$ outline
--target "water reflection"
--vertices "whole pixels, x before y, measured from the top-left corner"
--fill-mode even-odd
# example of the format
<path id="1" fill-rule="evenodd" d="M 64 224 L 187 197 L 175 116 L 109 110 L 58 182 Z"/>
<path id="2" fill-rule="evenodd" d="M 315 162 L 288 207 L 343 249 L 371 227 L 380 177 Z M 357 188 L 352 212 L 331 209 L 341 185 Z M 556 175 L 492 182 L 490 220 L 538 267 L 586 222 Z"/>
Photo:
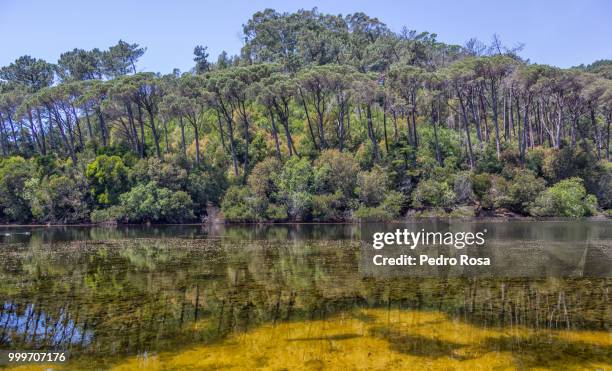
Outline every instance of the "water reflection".
<path id="1" fill-rule="evenodd" d="M 94 357 L 102 368 L 128 355 L 168 351 L 177 352 L 195 346 L 218 344 L 237 333 L 250 333 L 266 326 L 317 321 L 332 321 L 337 316 L 349 313 L 354 320 L 371 326 L 367 336 L 388 341 L 398 352 L 423 353 L 443 357 L 462 351 L 449 344 L 380 326 L 381 313 L 443 313 L 450 318 L 484 329 L 493 328 L 568 331 L 582 330 L 609 331 L 612 318 L 609 300 L 610 278 L 487 278 L 363 277 L 358 270 L 360 255 L 359 227 L 350 225 L 282 225 L 224 227 L 180 226 L 125 228 L 37 228 L 28 230 L 30 235 L 8 235 L 0 246 L 0 347 L 7 349 L 70 349 L 75 359 Z M 585 236 L 603 241 L 610 239 L 610 224 L 573 225 L 556 222 L 549 227 L 544 224 L 511 223 L 488 225 L 500 239 L 510 239 L 515 232 L 520 238 L 547 239 L 571 244 Z M 309 336 L 293 337 L 290 342 L 327 341 L 357 341 L 355 333 L 344 329 L 332 334 L 312 332 Z M 515 341 L 528 344 L 537 334 L 522 338 L 494 339 L 482 349 L 506 349 Z"/>
<path id="2" fill-rule="evenodd" d="M 56 318 L 46 313 L 40 308 L 33 304 L 27 304 L 24 309 L 20 303 L 16 303 L 13 301 L 9 303 L 4 303 L 0 317 L 0 322 L 2 325 L 2 331 L 0 335 L 0 343 L 11 344 L 26 344 L 40 348 L 67 349 L 76 344 L 82 347 L 88 344 L 91 340 L 93 333 L 86 328 L 76 324 L 79 318 L 73 319 L 69 316 L 73 314 L 65 310 L 61 310 Z"/>

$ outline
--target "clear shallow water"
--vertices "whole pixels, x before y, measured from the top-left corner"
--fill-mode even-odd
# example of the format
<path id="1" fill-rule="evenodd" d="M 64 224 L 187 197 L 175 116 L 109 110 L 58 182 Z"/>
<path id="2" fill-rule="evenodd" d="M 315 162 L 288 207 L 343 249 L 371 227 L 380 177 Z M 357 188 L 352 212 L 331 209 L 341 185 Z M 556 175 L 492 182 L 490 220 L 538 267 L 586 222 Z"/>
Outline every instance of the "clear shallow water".
<path id="1" fill-rule="evenodd" d="M 612 273 L 588 277 L 371 277 L 360 274 L 360 226 L 350 225 L 270 225 L 224 227 L 176 226 L 101 228 L 79 227 L 4 228 L 0 243 L 0 349 L 69 349 L 72 358 L 66 368 L 158 368 L 162 369 L 207 368 L 361 368 L 368 366 L 374 369 L 419 368 L 610 368 L 612 364 L 610 286 Z M 593 244 L 606 255 L 612 247 L 612 223 L 591 221 L 521 222 L 499 223 L 430 221 L 414 224 L 411 228 L 490 229 L 490 244 L 554 244 L 569 251 Z"/>

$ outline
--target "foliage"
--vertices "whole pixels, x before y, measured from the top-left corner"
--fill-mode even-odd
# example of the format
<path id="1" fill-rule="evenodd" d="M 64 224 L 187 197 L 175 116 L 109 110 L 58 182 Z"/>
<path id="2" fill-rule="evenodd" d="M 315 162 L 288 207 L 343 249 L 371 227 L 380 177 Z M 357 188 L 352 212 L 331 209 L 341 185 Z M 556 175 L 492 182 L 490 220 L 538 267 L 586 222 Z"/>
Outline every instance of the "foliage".
<path id="1" fill-rule="evenodd" d="M 531 213 L 537 216 L 557 216 L 577 218 L 594 214 L 597 206 L 597 201 L 596 197 L 587 193 L 582 179 L 574 177 L 560 181 L 545 191 L 536 199 L 534 204 L 531 209 Z"/>
<path id="2" fill-rule="evenodd" d="M 543 179 L 537 178 L 533 172 L 528 170 L 519 170 L 517 169 L 510 180 L 507 182 L 505 192 L 497 198 L 496 203 L 497 206 L 504 207 L 512 211 L 524 214 L 527 214 L 531 205 L 545 188 L 545 183 Z"/>
<path id="3" fill-rule="evenodd" d="M 20 222 L 27 221 L 31 216 L 29 205 L 25 195 L 25 189 L 26 183 L 31 175 L 32 167 L 30 163 L 21 157 L 14 156 L 9 158 L 0 160 L 0 214 L 9 221 L 15 221 Z"/>
<path id="4" fill-rule="evenodd" d="M 257 221 L 260 217 L 256 214 L 255 207 L 254 197 L 250 196 L 248 187 L 232 186 L 228 188 L 221 204 L 221 209 L 226 220 L 234 222 L 250 222 Z"/>
<path id="5" fill-rule="evenodd" d="M 386 194 L 389 189 L 389 180 L 387 175 L 381 167 L 376 166 L 372 170 L 360 172 L 357 181 L 357 185 L 356 192 L 361 202 L 367 206 L 378 206 L 384 199 Z"/>
<path id="6" fill-rule="evenodd" d="M 127 189 L 128 185 L 128 169 L 124 164 L 122 160 L 119 156 L 112 156 L 103 155 L 97 156 L 94 161 L 87 165 L 85 173 L 91 188 L 91 194 L 99 205 L 107 205 L 116 204 L 119 199 L 119 195 Z"/>
<path id="7" fill-rule="evenodd" d="M 43 179 L 40 183 L 29 183 L 29 199 L 33 216 L 37 220 L 43 222 L 68 223 L 76 223 L 89 221 L 89 207 L 88 203 L 89 195 L 87 184 L 85 180 L 81 175 L 74 178 L 70 178 L 64 175 L 52 175 L 51 177 Z"/>
<path id="8" fill-rule="evenodd" d="M 345 16 L 324 14 L 315 9 L 286 13 L 268 9 L 254 14 L 243 26 L 244 45 L 239 55 L 231 56 L 224 52 L 215 61 L 204 44 L 194 47 L 194 68 L 182 74 L 177 70 L 165 75 L 138 71 L 137 64 L 147 48 L 121 40 L 106 49 L 74 49 L 61 54 L 56 64 L 24 55 L 0 70 L 0 222 L 76 222 L 87 218 L 122 221 L 203 220 L 210 205 L 220 205 L 228 221 L 339 221 L 358 215 L 381 219 L 395 218 L 405 210 L 405 198 L 416 208 L 460 208 L 475 202 L 484 209 L 500 208 L 527 215 L 532 212 L 558 213 L 533 202 L 554 192 L 543 188 L 570 178 L 581 178 L 586 192 L 597 197 L 603 210 L 612 207 L 609 124 L 612 111 L 612 84 L 608 59 L 568 70 L 522 60 L 517 49 L 505 48 L 496 37 L 490 47 L 471 39 L 464 47 L 439 41 L 434 33 L 394 32 L 380 20 L 359 12 Z M 153 200 L 186 207 L 166 215 L 154 207 L 135 204 Z M 149 193 L 137 198 L 136 190 Z"/>
<path id="9" fill-rule="evenodd" d="M 412 196 L 412 205 L 416 208 L 420 208 L 428 206 L 435 207 L 448 207 L 452 205 L 455 200 L 456 195 L 447 182 L 439 182 L 432 179 L 426 179 L 419 182 Z"/>
<path id="10" fill-rule="evenodd" d="M 183 191 L 175 191 L 159 186 L 154 180 L 146 184 L 140 184 L 120 196 L 120 205 L 121 211 L 119 219 L 129 222 L 159 222 L 178 223 L 188 221 L 194 219 L 193 208 L 193 202 L 188 194 Z"/>
<path id="11" fill-rule="evenodd" d="M 318 192 L 323 193 L 327 192 L 332 193 L 339 191 L 345 196 L 348 197 L 352 195 L 357 182 L 357 175 L 359 170 L 359 166 L 352 155 L 346 152 L 341 152 L 337 150 L 326 150 L 321 153 L 319 157 L 315 162 L 315 169 L 316 187 Z"/>

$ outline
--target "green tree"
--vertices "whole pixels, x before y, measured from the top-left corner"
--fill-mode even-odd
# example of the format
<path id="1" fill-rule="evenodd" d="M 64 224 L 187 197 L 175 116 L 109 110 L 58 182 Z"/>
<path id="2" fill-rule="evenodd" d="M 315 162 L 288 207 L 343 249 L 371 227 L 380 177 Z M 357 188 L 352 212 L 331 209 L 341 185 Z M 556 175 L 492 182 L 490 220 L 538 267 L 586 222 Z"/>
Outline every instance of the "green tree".
<path id="1" fill-rule="evenodd" d="M 27 222 L 31 217 L 30 207 L 26 195 L 26 184 L 32 175 L 32 167 L 30 163 L 18 155 L 4 159 L 0 159 L 0 214 L 4 220 L 11 222 Z"/>
<path id="2" fill-rule="evenodd" d="M 124 164 L 122 160 L 119 156 L 112 156 L 102 155 L 97 157 L 94 161 L 88 164 L 85 174 L 90 185 L 91 194 L 99 205 L 106 206 L 116 204 L 119 199 L 119 195 L 128 189 L 128 169 Z"/>
<path id="3" fill-rule="evenodd" d="M 531 211 L 532 214 L 538 216 L 557 216 L 577 218 L 594 214 L 597 206 L 597 201 L 596 197 L 587 193 L 584 187 L 582 179 L 578 178 L 571 178 L 560 181 L 545 191 L 536 199 Z"/>

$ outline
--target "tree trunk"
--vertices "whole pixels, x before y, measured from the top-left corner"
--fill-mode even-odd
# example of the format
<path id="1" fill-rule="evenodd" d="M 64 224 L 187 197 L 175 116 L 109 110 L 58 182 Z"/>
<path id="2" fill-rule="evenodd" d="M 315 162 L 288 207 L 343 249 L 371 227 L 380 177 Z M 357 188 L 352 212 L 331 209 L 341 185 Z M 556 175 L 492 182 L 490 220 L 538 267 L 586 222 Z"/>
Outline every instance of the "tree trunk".
<path id="1" fill-rule="evenodd" d="M 42 150 L 43 155 L 47 155 L 46 144 L 46 140 L 44 131 L 44 127 L 42 121 L 41 115 L 39 106 L 36 108 L 37 116 L 37 121 L 39 126 L 39 130 L 41 138 Z"/>
<path id="2" fill-rule="evenodd" d="M 219 129 L 221 143 L 224 150 L 226 149 L 225 138 L 223 127 L 221 119 L 221 115 L 217 110 L 217 115 L 218 131 Z"/>
<path id="3" fill-rule="evenodd" d="M 418 138 L 416 124 L 416 91 L 412 96 L 411 120 L 412 122 L 412 129 L 414 137 L 414 146 L 415 150 L 418 149 Z"/>
<path id="4" fill-rule="evenodd" d="M 166 153 L 169 153 L 170 149 L 169 145 L 168 136 L 167 124 L 166 119 L 162 117 L 162 121 L 164 133 L 165 139 L 165 144 L 166 148 L 165 149 Z"/>
<path id="5" fill-rule="evenodd" d="M 474 105 L 473 101 L 474 97 L 469 97 L 468 100 L 469 107 L 472 114 L 472 117 L 476 125 L 477 137 L 479 141 L 480 148 L 483 149 L 483 142 L 481 130 L 481 123 L 480 116 L 476 111 L 475 105 Z"/>
<path id="6" fill-rule="evenodd" d="M 317 120 L 319 136 L 320 144 L 322 149 L 325 149 L 327 146 L 325 138 L 324 125 L 324 118 L 325 104 L 322 97 L 318 93 L 317 95 L 315 105 L 316 110 L 317 114 Z"/>
<path id="7" fill-rule="evenodd" d="M 456 89 L 457 95 L 459 100 L 462 113 L 462 117 L 466 134 L 467 140 L 468 157 L 470 169 L 474 169 L 474 164 L 473 153 L 470 135 L 469 122 L 466 110 L 464 98 L 457 87 Z"/>
<path id="8" fill-rule="evenodd" d="M 368 131 L 368 135 L 371 141 L 372 146 L 373 160 L 376 161 L 379 159 L 377 140 L 376 140 L 373 126 L 371 108 L 370 104 L 366 105 L 367 127 Z"/>
<path id="9" fill-rule="evenodd" d="M 387 155 L 389 152 L 388 138 L 387 129 L 387 122 L 386 107 L 386 103 L 383 101 L 382 109 L 383 113 L 383 126 L 384 134 L 385 148 Z"/>
<path id="10" fill-rule="evenodd" d="M 105 121 L 102 113 L 99 107 L 95 109 L 97 110 L 96 111 L 99 121 L 100 130 L 102 139 L 102 144 L 105 148 L 108 144 L 108 134 Z M 143 140 L 144 142 L 144 132 L 143 134 Z M 144 147 L 144 143 L 143 142 L 143 147 Z"/>
<path id="11" fill-rule="evenodd" d="M 274 115 L 274 114 L 270 108 L 268 107 L 271 123 L 272 133 L 275 145 L 275 149 L 277 158 L 280 162 L 281 158 L 280 145 L 279 143 L 278 134 L 275 122 Z M 290 145 L 288 149 L 291 149 Z M 291 153 L 290 151 L 290 155 L 291 157 Z"/>
<path id="12" fill-rule="evenodd" d="M 200 162 L 200 151 L 199 136 L 199 132 L 198 128 L 197 121 L 194 121 L 193 123 L 195 140 L 196 148 L 196 166 L 199 166 Z"/>
<path id="13" fill-rule="evenodd" d="M 596 137 L 597 152 L 597 156 L 598 160 L 601 160 L 602 142 L 603 139 L 601 133 L 599 126 L 597 124 L 595 116 L 595 111 L 593 107 L 591 107 L 590 112 L 590 117 L 592 124 L 595 129 Z"/>
<path id="14" fill-rule="evenodd" d="M 157 157 L 161 159 L 161 152 L 159 142 L 159 137 L 155 124 L 154 118 L 154 114 L 152 108 L 148 110 L 150 124 L 150 128 L 151 126 L 154 141 L 156 152 Z"/>
<path id="15" fill-rule="evenodd" d="M 491 85 L 491 92 L 492 100 L 491 104 L 492 106 L 493 118 L 495 130 L 496 153 L 498 160 L 500 157 L 500 137 L 499 133 L 498 110 L 498 96 L 497 88 L 492 80 Z"/>
<path id="16" fill-rule="evenodd" d="M 3 156 L 7 156 L 9 151 L 7 137 L 2 114 L 0 113 L 0 143 L 2 151 Z"/>
<path id="17" fill-rule="evenodd" d="M 443 167 L 443 163 L 440 151 L 439 141 L 438 134 L 438 126 L 440 122 L 440 99 L 439 96 L 437 100 L 436 111 L 436 118 L 437 119 L 433 120 L 434 132 L 435 147 L 436 153 L 436 159 L 440 167 Z M 433 111 L 433 106 L 432 108 L 432 113 Z"/>
<path id="18" fill-rule="evenodd" d="M 183 155 L 186 159 L 187 155 L 186 147 L 185 134 L 184 125 L 183 116 L 181 116 L 183 115 L 179 116 L 179 123 L 181 131 L 181 146 L 183 153 Z"/>
<path id="19" fill-rule="evenodd" d="M 312 123 L 307 106 L 306 100 L 303 94 L 301 89 L 298 89 L 300 94 L 304 109 L 307 120 L 309 132 L 315 149 L 319 150 L 320 149 L 318 145 L 317 144 L 316 140 L 312 126 Z"/>

